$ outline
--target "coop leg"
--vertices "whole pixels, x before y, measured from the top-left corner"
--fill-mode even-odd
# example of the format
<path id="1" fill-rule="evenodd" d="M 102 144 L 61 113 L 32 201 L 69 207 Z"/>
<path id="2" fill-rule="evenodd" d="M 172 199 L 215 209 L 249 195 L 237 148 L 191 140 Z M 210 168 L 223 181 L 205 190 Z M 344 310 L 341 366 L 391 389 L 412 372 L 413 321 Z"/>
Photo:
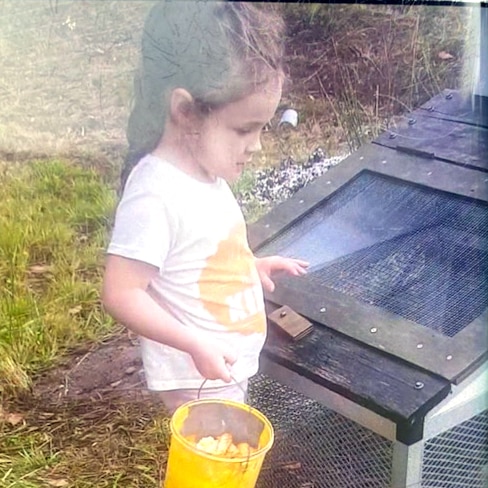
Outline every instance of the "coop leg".
<path id="1" fill-rule="evenodd" d="M 412 445 L 408 446 L 399 442 L 395 442 L 393 449 L 392 470 L 392 479 L 391 488 L 421 488 L 422 460 L 424 441 L 420 441 Z"/>

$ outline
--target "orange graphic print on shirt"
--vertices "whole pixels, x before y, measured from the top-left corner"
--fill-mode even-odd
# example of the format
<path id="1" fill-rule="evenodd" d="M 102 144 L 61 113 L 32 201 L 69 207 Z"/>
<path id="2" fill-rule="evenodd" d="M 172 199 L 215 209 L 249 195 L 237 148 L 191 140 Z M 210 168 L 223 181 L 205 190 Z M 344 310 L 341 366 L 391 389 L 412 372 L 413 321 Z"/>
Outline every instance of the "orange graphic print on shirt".
<path id="1" fill-rule="evenodd" d="M 201 300 L 205 309 L 213 316 L 216 322 L 228 330 L 238 332 L 246 335 L 254 333 L 265 333 L 266 323 L 261 285 L 254 261 L 254 257 L 247 244 L 246 229 L 244 223 L 233 229 L 227 239 L 221 241 L 215 253 L 208 258 L 198 281 Z"/>

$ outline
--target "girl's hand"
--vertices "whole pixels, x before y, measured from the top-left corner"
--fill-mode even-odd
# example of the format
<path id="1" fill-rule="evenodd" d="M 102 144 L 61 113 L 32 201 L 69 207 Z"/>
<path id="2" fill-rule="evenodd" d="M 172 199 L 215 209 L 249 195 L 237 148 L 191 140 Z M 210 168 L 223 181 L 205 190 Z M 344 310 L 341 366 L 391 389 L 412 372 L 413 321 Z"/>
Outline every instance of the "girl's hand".
<path id="1" fill-rule="evenodd" d="M 195 365 L 201 375 L 205 378 L 211 380 L 219 379 L 229 383 L 231 379 L 230 367 L 234 364 L 237 359 L 237 355 L 231 346 L 222 341 L 215 339 L 199 335 L 193 347 L 189 352 L 191 355 Z"/>
<path id="2" fill-rule="evenodd" d="M 256 267 L 263 287 L 266 291 L 273 292 L 275 288 L 275 285 L 271 278 L 272 274 L 279 272 L 285 272 L 293 276 L 301 276 L 306 274 L 309 263 L 305 261 L 297 259 L 281 257 L 282 256 L 269 256 L 271 257 L 256 258 Z"/>

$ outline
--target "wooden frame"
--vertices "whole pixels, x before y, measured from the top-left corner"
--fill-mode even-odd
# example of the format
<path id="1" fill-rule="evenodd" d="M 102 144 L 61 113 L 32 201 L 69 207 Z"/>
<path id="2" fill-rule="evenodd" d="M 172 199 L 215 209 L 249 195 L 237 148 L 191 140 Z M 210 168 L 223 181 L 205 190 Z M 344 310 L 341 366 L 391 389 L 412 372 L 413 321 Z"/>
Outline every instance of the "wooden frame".
<path id="1" fill-rule="evenodd" d="M 450 91 L 440 95 L 438 102 L 453 101 L 452 110 L 448 117 L 458 121 L 444 120 L 446 109 L 437 112 L 424 106 L 411 115 L 427 126 L 442 127 L 449 131 L 455 126 L 461 137 L 450 139 L 451 145 L 447 150 L 441 145 L 433 148 L 431 155 L 426 155 L 425 147 L 415 147 L 419 140 L 409 137 L 408 131 L 413 130 L 419 133 L 416 125 L 408 122 L 396 129 L 396 138 L 390 138 L 386 132 L 372 144 L 366 145 L 313 183 L 300 191 L 293 197 L 275 208 L 250 228 L 250 245 L 257 253 L 269 241 L 301 219 L 344 185 L 366 171 L 483 202 L 488 202 L 488 132 L 469 111 L 465 113 L 458 92 L 446 98 Z M 274 293 L 267 294 L 266 299 L 276 305 L 287 305 L 307 318 L 367 345 L 383 351 L 420 368 L 456 383 L 462 380 L 488 357 L 488 309 L 455 336 L 449 337 L 379 308 L 324 287 L 318 292 L 316 286 L 303 280 L 299 291 L 284 280 L 279 282 Z M 470 164 L 466 166 L 466 148 L 469 152 Z M 423 140 L 428 148 L 429 134 Z M 434 98 L 429 107 L 437 105 Z M 404 141 L 412 141 L 409 147 Z M 456 146 L 455 141 L 463 141 Z"/>

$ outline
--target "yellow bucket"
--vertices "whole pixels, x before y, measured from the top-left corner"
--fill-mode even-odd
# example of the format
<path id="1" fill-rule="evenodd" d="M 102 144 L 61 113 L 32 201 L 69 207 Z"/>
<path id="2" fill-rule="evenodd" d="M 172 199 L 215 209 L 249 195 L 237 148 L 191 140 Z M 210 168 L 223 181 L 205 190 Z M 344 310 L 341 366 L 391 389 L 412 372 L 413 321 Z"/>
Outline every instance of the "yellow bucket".
<path id="1" fill-rule="evenodd" d="M 167 466 L 164 488 L 254 488 L 266 454 L 272 446 L 274 439 L 273 427 L 267 418 L 257 410 L 245 404 L 229 400 L 203 399 L 189 402 L 178 408 L 173 415 L 170 426 L 172 435 Z M 219 436 L 228 432 L 236 442 L 247 443 L 254 448 L 251 453 L 244 456 L 240 455 L 232 458 L 207 453 L 197 448 L 194 441 L 208 436 Z"/>

